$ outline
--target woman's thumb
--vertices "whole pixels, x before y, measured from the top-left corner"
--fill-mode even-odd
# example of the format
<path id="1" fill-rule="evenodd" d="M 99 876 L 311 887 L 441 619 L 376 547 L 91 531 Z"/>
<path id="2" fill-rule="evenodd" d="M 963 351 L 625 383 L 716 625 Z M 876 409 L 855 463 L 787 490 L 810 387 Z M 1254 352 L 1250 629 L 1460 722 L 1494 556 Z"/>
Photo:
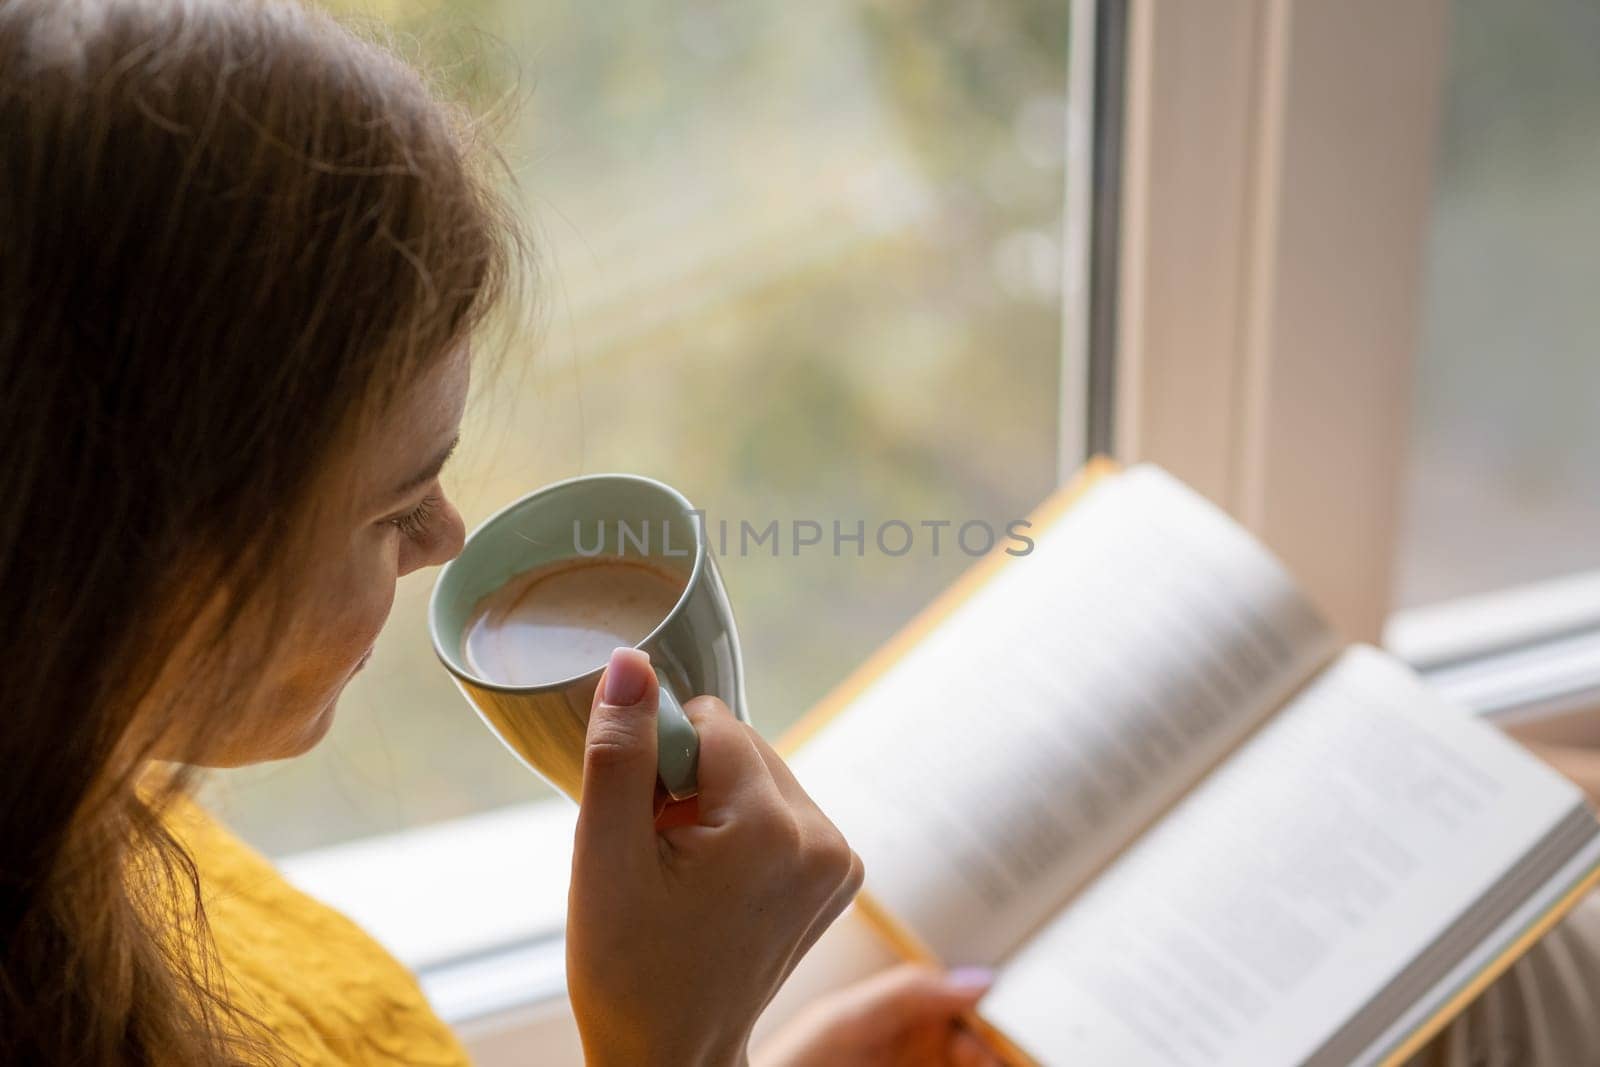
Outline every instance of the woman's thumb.
<path id="1" fill-rule="evenodd" d="M 657 709 L 660 690 L 647 654 L 636 648 L 615 649 L 596 691 L 587 727 L 577 838 L 605 848 L 615 843 L 631 849 L 648 843 L 653 832 L 654 801 L 657 772 Z"/>

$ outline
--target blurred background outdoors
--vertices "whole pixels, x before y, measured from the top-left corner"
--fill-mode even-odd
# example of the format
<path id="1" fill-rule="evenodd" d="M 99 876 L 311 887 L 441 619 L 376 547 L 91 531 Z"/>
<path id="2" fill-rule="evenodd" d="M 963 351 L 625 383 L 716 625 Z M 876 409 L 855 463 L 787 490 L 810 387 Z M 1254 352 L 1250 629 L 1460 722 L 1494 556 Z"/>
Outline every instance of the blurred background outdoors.
<path id="1" fill-rule="evenodd" d="M 1396 607 L 1407 607 L 1600 567 L 1600 5 L 1591 0 L 1454 0 L 1448 74 L 1436 160 L 1436 181 L 1405 520 L 1397 569 Z"/>
<path id="2" fill-rule="evenodd" d="M 1059 254 L 1068 8 L 1061 0 L 998 3 L 698 0 L 466 0 L 456 3 L 350 1 L 344 9 L 378 15 L 407 34 L 401 44 L 484 104 L 511 92 L 523 101 L 501 136 L 541 258 L 542 331 L 514 346 L 496 382 L 482 382 L 445 481 L 471 527 L 507 501 L 547 481 L 588 472 L 629 469 L 671 482 L 715 517 L 788 520 L 854 521 L 984 519 L 998 525 L 1027 513 L 1055 484 L 1059 344 Z M 279 853 L 552 794 L 508 755 L 477 720 L 435 660 L 423 624 L 431 574 L 405 580 L 373 660 L 347 691 L 329 738 L 308 758 L 228 775 L 217 783 L 224 813 L 253 842 Z M 775 736 L 972 561 L 949 547 L 891 558 L 870 550 L 864 558 L 822 551 L 721 560 L 741 631 L 754 721 L 767 737 Z"/>
<path id="3" fill-rule="evenodd" d="M 801 4 L 723 0 L 336 0 L 334 8 L 397 27 L 402 47 L 479 107 L 518 102 L 498 135 L 537 244 L 541 329 L 515 339 L 495 379 L 480 378 L 461 450 L 445 479 L 471 527 L 509 499 L 552 479 L 618 468 L 675 483 L 714 518 L 843 521 L 983 519 L 997 526 L 1025 514 L 1055 485 L 1068 0 L 814 0 Z M 1600 565 L 1600 359 L 1600 63 L 1600 9 L 1582 0 L 1457 0 L 1439 151 L 1425 327 L 1395 603 L 1409 606 Z M 283 853 L 553 795 L 494 742 L 435 663 L 423 622 L 431 574 L 403 580 L 388 631 L 346 695 L 330 737 L 308 758 L 219 776 L 211 795 L 228 819 L 263 849 Z M 890 557 L 868 553 L 722 559 L 742 633 L 755 724 L 773 738 L 971 562 L 957 550 Z"/>

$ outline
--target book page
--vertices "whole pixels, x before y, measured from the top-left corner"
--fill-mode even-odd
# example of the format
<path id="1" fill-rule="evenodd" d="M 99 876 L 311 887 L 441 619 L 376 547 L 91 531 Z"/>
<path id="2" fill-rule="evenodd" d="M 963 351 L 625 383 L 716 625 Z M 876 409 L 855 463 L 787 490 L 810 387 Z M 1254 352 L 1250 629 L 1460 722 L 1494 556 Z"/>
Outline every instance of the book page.
<path id="1" fill-rule="evenodd" d="M 1048 529 L 1034 529 L 1034 552 L 1011 560 L 802 748 L 790 762 L 800 780 L 864 859 L 867 889 L 948 964 L 992 963 L 1005 955 L 1333 653 L 1334 638 L 1278 565 L 1224 514 L 1157 468 L 1137 467 L 1098 483 Z"/>
<path id="2" fill-rule="evenodd" d="M 1350 649 L 1250 739 L 1006 964 L 978 1012 L 1041 1062 L 1174 1066 L 1303 1062 L 1582 803 L 1579 792 L 1491 727 L 1435 699 L 1407 667 L 1373 648 Z"/>

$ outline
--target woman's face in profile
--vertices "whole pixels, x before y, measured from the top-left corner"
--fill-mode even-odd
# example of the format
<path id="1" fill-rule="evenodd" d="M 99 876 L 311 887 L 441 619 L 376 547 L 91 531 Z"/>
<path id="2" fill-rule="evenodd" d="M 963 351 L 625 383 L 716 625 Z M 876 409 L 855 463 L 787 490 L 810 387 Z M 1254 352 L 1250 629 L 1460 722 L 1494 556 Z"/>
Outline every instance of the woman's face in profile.
<path id="1" fill-rule="evenodd" d="M 299 755 L 313 746 L 327 733 L 341 691 L 366 660 L 392 606 L 397 578 L 421 568 L 446 562 L 460 552 L 465 533 L 461 517 L 440 486 L 439 470 L 455 445 L 465 405 L 470 361 L 464 350 L 441 361 L 408 389 L 347 458 L 354 475 L 349 499 L 325 502 L 314 538 L 317 549 L 311 564 L 310 602 L 301 606 L 305 623 L 279 643 L 262 690 L 217 751 L 202 760 L 212 766 L 233 766 Z"/>

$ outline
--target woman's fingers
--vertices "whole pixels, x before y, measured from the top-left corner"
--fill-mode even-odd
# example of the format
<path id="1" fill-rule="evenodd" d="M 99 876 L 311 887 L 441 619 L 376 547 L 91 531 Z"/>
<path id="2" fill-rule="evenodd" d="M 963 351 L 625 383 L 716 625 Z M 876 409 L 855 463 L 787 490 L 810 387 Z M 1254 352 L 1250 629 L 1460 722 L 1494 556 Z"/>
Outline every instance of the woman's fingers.
<path id="1" fill-rule="evenodd" d="M 753 743 L 763 760 L 777 787 L 790 807 L 806 821 L 814 834 L 827 838 L 836 838 L 839 846 L 850 849 L 842 835 L 806 792 L 785 762 L 759 733 L 747 725 Z M 849 869 L 847 875 L 820 911 L 797 948 L 789 963 L 788 974 L 855 897 L 864 882 L 864 865 L 858 854 L 849 849 Z"/>
<path id="2" fill-rule="evenodd" d="M 687 702 L 683 709 L 699 737 L 696 806 L 699 826 L 718 827 L 735 821 L 741 816 L 763 818 L 782 800 L 766 763 L 751 740 L 750 731 L 715 697 L 701 696 Z M 691 827 L 671 828 L 664 834 L 670 843 L 681 839 L 681 835 Z"/>
<path id="3" fill-rule="evenodd" d="M 864 868 L 859 856 L 851 850 L 850 865 L 848 873 L 826 905 L 820 909 L 785 965 L 783 974 L 785 981 L 819 939 L 848 906 L 860 889 L 863 880 Z"/>
<path id="4" fill-rule="evenodd" d="M 756 822 L 756 832 L 792 840 L 799 879 L 795 884 L 797 891 L 808 884 L 817 895 L 814 915 L 783 966 L 785 978 L 850 902 L 862 884 L 865 867 L 838 830 L 808 796 L 783 761 L 753 727 L 736 719 L 720 700 L 704 695 L 686 703 L 683 709 L 700 735 L 699 792 L 693 799 L 657 805 L 655 827 L 671 845 L 686 845 L 700 828 L 724 825 L 738 817 Z"/>
<path id="5" fill-rule="evenodd" d="M 750 733 L 752 741 L 767 767 L 780 791 L 791 804 L 815 807 L 814 803 L 795 777 L 783 759 L 761 735 L 746 723 L 746 728 Z"/>
<path id="6" fill-rule="evenodd" d="M 971 1010 L 987 989 L 991 979 L 990 972 L 965 968 L 947 972 L 926 965 L 909 963 L 892 967 L 841 992 L 840 1008 L 853 1020 L 889 1033 L 922 1021 L 955 1017 Z"/>
<path id="7" fill-rule="evenodd" d="M 586 797 L 574 854 L 573 888 L 569 896 L 567 954 L 569 995 L 587 1043 L 613 1041 L 621 1062 L 640 1047 L 712 1049 L 720 1062 L 747 1043 L 751 1026 L 797 958 L 797 944 L 808 946 L 860 882 L 859 862 L 835 827 L 786 779 L 781 787 L 755 735 L 714 698 L 698 698 L 683 708 L 699 737 L 698 794 L 690 804 L 665 804 L 657 792 L 655 765 L 639 759 L 638 719 L 597 703 L 591 729 Z M 629 822 L 638 816 L 658 867 L 644 872 L 632 849 L 607 836 L 609 818 Z M 655 828 L 696 813 L 698 823 Z M 600 787 L 609 776 L 622 788 L 614 795 Z"/>
<path id="8" fill-rule="evenodd" d="M 820 911 L 797 948 L 789 964 L 789 973 L 844 910 L 859 891 L 864 881 L 864 864 L 860 857 L 851 849 L 835 825 L 816 804 L 800 784 L 784 760 L 759 733 L 747 725 L 752 742 L 763 760 L 777 787 L 790 807 L 803 821 L 813 835 L 833 842 L 834 846 L 848 851 L 849 871 Z"/>

